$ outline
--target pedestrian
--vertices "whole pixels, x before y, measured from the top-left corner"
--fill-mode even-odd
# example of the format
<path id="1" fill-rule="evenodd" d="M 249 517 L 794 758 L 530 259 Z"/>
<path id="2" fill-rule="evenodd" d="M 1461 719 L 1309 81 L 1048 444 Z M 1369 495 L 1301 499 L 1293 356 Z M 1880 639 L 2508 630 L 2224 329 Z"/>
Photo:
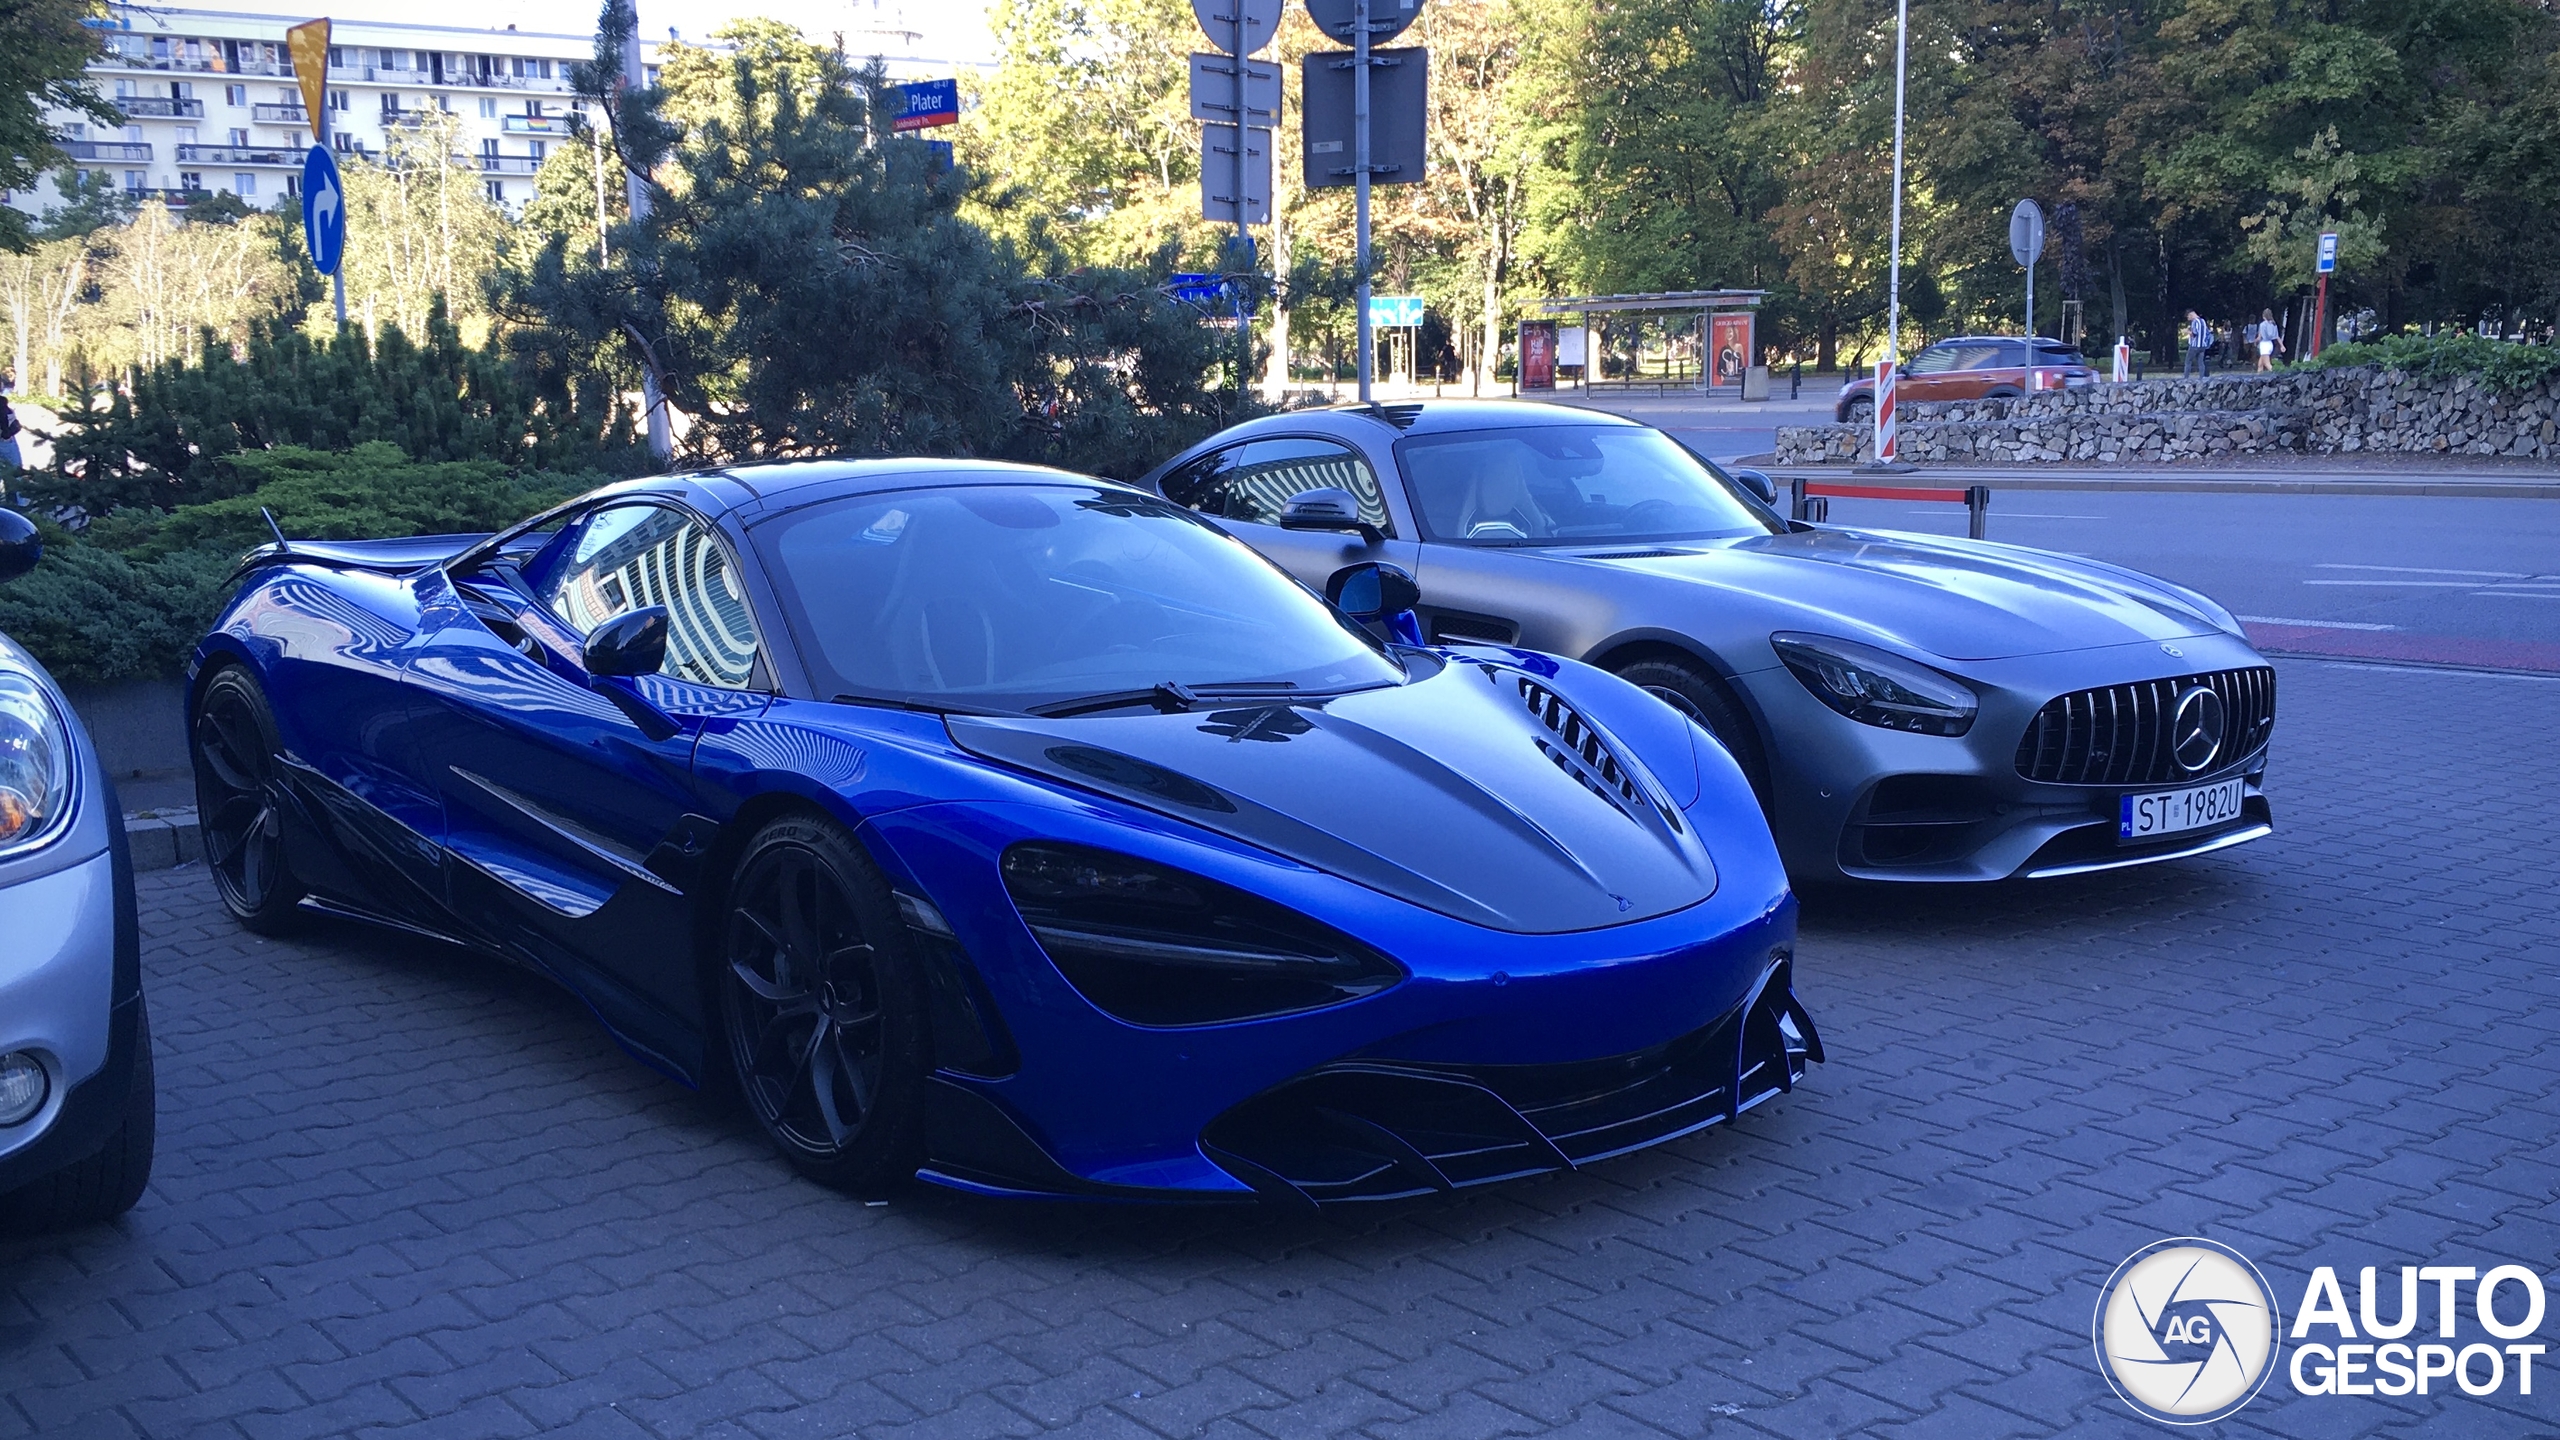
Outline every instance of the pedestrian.
<path id="1" fill-rule="evenodd" d="M 2192 308 L 2187 312 L 2186 331 L 2187 353 L 2183 375 L 2204 378 L 2209 377 L 2210 353 L 2214 338 L 2211 324 Z"/>
<path id="2" fill-rule="evenodd" d="M 22 428 L 9 401 L 0 396 L 0 485 L 4 485 L 23 465 L 18 436 Z"/>
<path id="3" fill-rule="evenodd" d="M 2280 328 L 2274 318 L 2271 309 L 2262 309 L 2262 320 L 2252 327 L 2257 358 L 2256 368 L 2260 373 L 2273 370 L 2273 360 L 2283 349 Z"/>

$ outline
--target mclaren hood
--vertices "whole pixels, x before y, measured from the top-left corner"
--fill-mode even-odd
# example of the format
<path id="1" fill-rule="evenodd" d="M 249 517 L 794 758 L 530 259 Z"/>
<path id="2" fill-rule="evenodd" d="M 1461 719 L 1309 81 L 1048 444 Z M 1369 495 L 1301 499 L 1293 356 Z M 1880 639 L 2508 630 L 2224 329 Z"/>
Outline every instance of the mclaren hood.
<path id="1" fill-rule="evenodd" d="M 1398 686 L 1291 703 L 1239 702 L 1182 713 L 1121 712 L 1063 719 L 949 717 L 952 738 L 970 752 L 1179 818 L 1458 919 L 1507 932 L 1558 933 L 1635 922 L 1697 904 L 1716 889 L 1714 862 L 1661 776 L 1554 687 L 1563 683 L 1508 665 L 1469 660 Z"/>
<path id="2" fill-rule="evenodd" d="M 1884 633 L 1920 650 L 1952 660 L 1986 660 L 2225 633 L 2194 595 L 2140 574 L 2049 552 L 1985 543 L 1853 530 L 1827 529 L 1758 538 L 1727 547 L 1633 562 L 1635 568 L 1781 600 L 1811 615 L 1832 615 L 1857 628 L 1833 633 Z"/>

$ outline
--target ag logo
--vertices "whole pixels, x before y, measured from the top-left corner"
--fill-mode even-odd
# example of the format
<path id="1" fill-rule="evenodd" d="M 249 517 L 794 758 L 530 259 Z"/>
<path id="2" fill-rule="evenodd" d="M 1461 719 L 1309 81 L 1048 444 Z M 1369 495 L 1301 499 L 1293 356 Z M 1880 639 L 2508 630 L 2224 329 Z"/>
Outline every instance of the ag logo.
<path id="1" fill-rule="evenodd" d="M 2121 1264 L 2101 1289 L 2093 1322 L 2093 1340 L 2100 1367 L 2120 1397 L 2141 1415 L 2171 1424 L 2201 1424 L 2229 1416 L 2254 1397 L 2273 1369 L 2279 1320 L 2275 1298 L 2255 1266 L 2233 1249 L 2208 1240 L 2186 1236 L 2149 1245 Z"/>

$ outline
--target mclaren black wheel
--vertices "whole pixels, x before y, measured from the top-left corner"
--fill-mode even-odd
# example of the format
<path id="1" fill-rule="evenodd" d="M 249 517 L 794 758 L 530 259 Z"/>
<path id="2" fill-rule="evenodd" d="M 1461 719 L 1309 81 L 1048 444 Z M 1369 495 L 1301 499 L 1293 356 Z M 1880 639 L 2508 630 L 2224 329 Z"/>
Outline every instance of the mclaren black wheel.
<path id="1" fill-rule="evenodd" d="M 930 1061 L 923 989 L 887 884 L 840 829 L 820 821 L 794 818 L 772 823 L 747 846 L 730 885 L 719 959 L 723 1025 L 735 1078 L 751 1113 L 797 1170 L 825 1185 L 857 1193 L 876 1192 L 910 1176 L 922 1157 L 922 1090 Z"/>
<path id="2" fill-rule="evenodd" d="M 1666 658 L 1645 658 L 1621 667 L 1615 673 L 1674 708 L 1715 737 L 1735 759 L 1766 813 L 1769 806 L 1770 788 L 1766 756 L 1756 728 L 1723 686 L 1694 663 Z"/>
<path id="3" fill-rule="evenodd" d="M 299 917 L 298 903 L 305 892 L 287 864 L 283 832 L 285 798 L 278 732 L 270 708 L 254 677 L 236 664 L 220 671 L 207 682 L 197 707 L 192 744 L 200 829 L 206 860 L 225 908 L 246 928 L 261 934 L 283 934 Z"/>

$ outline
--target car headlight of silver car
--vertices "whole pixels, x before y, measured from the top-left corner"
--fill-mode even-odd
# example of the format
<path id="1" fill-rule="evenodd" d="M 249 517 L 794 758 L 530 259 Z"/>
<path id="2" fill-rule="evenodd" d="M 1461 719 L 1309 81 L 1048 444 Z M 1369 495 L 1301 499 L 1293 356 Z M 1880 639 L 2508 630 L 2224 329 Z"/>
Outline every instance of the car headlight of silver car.
<path id="1" fill-rule="evenodd" d="M 71 748 L 68 731 L 54 703 L 37 677 L 0 651 L 0 859 L 50 841 L 68 822 L 71 805 Z"/>
<path id="2" fill-rule="evenodd" d="M 1961 736 L 1970 728 L 1979 707 L 1975 695 L 1963 684 L 1915 661 L 1848 640 L 1781 631 L 1770 638 L 1777 655 L 1816 698 L 1849 719 L 1887 729 L 1940 736 Z"/>

